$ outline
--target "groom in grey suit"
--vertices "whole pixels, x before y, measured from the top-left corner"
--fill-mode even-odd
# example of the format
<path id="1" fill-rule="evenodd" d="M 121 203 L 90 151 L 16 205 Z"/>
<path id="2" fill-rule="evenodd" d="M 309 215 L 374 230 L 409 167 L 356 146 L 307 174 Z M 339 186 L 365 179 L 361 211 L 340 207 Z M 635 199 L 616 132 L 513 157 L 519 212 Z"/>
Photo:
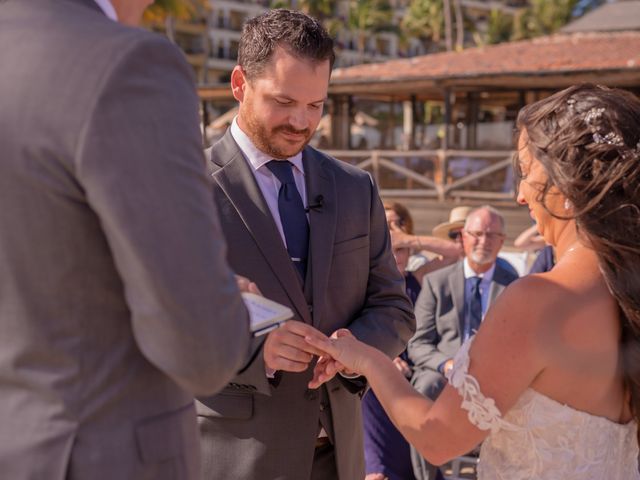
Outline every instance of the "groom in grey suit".
<path id="1" fill-rule="evenodd" d="M 191 71 L 181 52 L 162 37 L 114 21 L 134 24 L 149 0 L 6 0 L 0 1 L 0 233 L 0 479 L 193 480 L 199 475 L 199 451 L 193 394 L 211 394 L 223 387 L 245 362 L 249 351 L 248 319 L 232 273 L 225 262 L 225 246 L 207 181 L 198 125 L 198 102 Z"/>
<path id="2" fill-rule="evenodd" d="M 223 230 L 229 246 L 228 259 L 234 271 L 253 280 L 265 296 L 291 307 L 296 318 L 253 345 L 254 357 L 219 395 L 201 399 L 197 407 L 202 441 L 203 479 L 362 480 L 364 473 L 360 397 L 365 382 L 360 378 L 352 378 L 344 371 L 316 391 L 307 387 L 314 374 L 314 352 L 304 340 L 305 335 L 330 334 L 347 327 L 355 336 L 395 357 L 415 330 L 412 310 L 392 255 L 383 207 L 368 173 L 331 158 L 307 145 L 322 115 L 334 55 L 332 40 L 318 22 L 299 12 L 275 9 L 246 23 L 239 47 L 239 64 L 232 73 L 231 88 L 240 105 L 238 115 L 226 135 L 208 151 L 215 199 L 218 203 Z"/>
<path id="3" fill-rule="evenodd" d="M 415 308 L 417 331 L 408 346 L 407 353 L 414 366 L 412 383 L 419 392 L 435 400 L 446 384 L 445 374 L 452 366 L 452 359 L 464 340 L 474 334 L 489 306 L 509 284 L 518 278 L 516 273 L 496 260 L 504 241 L 504 221 L 502 215 L 495 209 L 489 206 L 482 206 L 468 213 L 462 233 L 462 241 L 465 258 L 457 263 L 426 275 Z M 412 447 L 412 460 L 416 477 L 420 480 L 436 478 L 436 468 L 430 465 Z M 473 312 L 477 308 L 477 317 Z"/>

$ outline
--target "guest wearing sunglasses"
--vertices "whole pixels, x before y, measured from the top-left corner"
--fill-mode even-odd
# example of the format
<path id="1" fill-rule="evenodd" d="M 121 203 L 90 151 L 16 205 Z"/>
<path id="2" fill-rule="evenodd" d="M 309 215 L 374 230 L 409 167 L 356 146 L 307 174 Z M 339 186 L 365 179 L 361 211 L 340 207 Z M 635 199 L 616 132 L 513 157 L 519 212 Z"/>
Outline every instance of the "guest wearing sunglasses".
<path id="1" fill-rule="evenodd" d="M 413 221 L 408 209 L 403 204 L 396 202 L 385 202 L 384 206 L 391 237 L 393 248 L 408 248 L 411 253 L 406 266 L 406 272 L 410 272 L 417 282 L 421 283 L 424 275 L 456 262 L 463 256 L 462 246 L 460 242 L 453 242 L 445 235 L 415 235 Z M 464 215 L 470 211 L 471 207 L 455 207 L 453 211 L 465 208 Z M 458 225 L 461 230 L 464 223 L 464 216 Z"/>

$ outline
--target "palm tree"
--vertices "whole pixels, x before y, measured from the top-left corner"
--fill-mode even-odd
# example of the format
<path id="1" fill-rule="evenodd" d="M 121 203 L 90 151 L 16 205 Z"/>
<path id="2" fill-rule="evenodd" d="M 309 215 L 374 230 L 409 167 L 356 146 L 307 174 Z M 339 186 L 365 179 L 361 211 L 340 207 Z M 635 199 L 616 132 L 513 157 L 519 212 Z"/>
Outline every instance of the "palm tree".
<path id="1" fill-rule="evenodd" d="M 331 17 L 335 8 L 336 0 L 299 0 L 298 5 L 300 10 L 309 15 L 322 21 L 323 21 Z"/>
<path id="2" fill-rule="evenodd" d="M 144 13 L 144 20 L 151 23 L 166 20 L 166 18 L 171 17 L 182 19 L 190 18 L 197 10 L 197 6 L 203 6 L 206 2 L 206 0 L 155 0 L 154 3 L 147 8 Z"/>
<path id="3" fill-rule="evenodd" d="M 453 48 L 452 20 L 451 15 L 451 9 L 450 0 L 443 0 L 444 19 L 445 29 L 446 50 L 450 52 Z"/>
<path id="4" fill-rule="evenodd" d="M 456 50 L 459 51 L 464 48 L 464 18 L 461 4 L 461 0 L 454 0 L 454 6 L 456 29 Z"/>
<path id="5" fill-rule="evenodd" d="M 390 4 L 388 0 L 350 0 L 349 5 L 349 13 L 348 26 L 352 31 L 356 32 L 358 51 L 362 54 L 365 50 L 365 45 L 366 39 L 370 34 L 390 28 L 391 23 L 393 16 L 393 12 Z"/>
<path id="6" fill-rule="evenodd" d="M 487 34 L 486 43 L 493 44 L 509 41 L 513 35 L 514 19 L 508 15 L 504 14 L 500 9 L 493 9 L 490 14 Z"/>
<path id="7" fill-rule="evenodd" d="M 440 0 L 411 0 L 401 23 L 402 30 L 408 37 L 436 43 L 440 43 L 443 37 L 444 27 L 444 21 L 443 2 Z"/>
<path id="8" fill-rule="evenodd" d="M 205 82 L 208 80 L 208 71 L 206 59 L 209 57 L 210 49 L 210 43 L 207 37 L 209 28 L 210 19 L 207 11 L 209 6 L 208 0 L 157 0 L 144 11 L 143 21 L 149 25 L 163 23 L 165 32 L 170 41 L 175 42 L 175 20 L 187 20 L 198 18 L 208 26 L 203 34 L 202 43 L 204 49 L 203 53 L 205 60 L 202 68 L 198 76 L 198 81 Z"/>
<path id="9" fill-rule="evenodd" d="M 542 35 L 548 35 L 554 33 L 571 20 L 573 11 L 579 0 L 530 0 L 530 6 L 523 14 L 516 17 L 516 22 L 514 25 L 514 39 L 530 38 Z"/>

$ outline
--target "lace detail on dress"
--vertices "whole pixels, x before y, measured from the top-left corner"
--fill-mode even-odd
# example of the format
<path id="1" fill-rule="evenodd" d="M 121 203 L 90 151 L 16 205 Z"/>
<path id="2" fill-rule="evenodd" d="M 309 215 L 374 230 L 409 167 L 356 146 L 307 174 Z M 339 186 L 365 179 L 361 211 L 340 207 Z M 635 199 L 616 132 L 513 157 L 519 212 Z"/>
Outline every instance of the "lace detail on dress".
<path id="1" fill-rule="evenodd" d="M 473 425 L 482 430 L 490 430 L 494 434 L 502 428 L 512 430 L 514 427 L 504 420 L 493 399 L 485 397 L 482 393 L 478 382 L 472 375 L 468 374 L 470 360 L 469 355 L 469 350 L 475 337 L 470 337 L 462 346 L 453 359 L 453 368 L 447 373 L 446 377 L 449 382 L 458 392 L 462 398 L 462 403 L 461 407 L 467 411 L 469 420 Z"/>
<path id="2" fill-rule="evenodd" d="M 560 403 L 530 388 L 526 389 L 513 407 L 502 415 L 493 400 L 484 396 L 476 379 L 468 373 L 469 365 L 469 351 L 474 337 L 464 343 L 454 359 L 454 366 L 447 376 L 450 384 L 456 389 L 463 399 L 462 406 L 468 413 L 469 421 L 479 428 L 491 431 L 482 444 L 478 469 L 478 480 L 640 480 L 638 469 L 638 458 L 637 425 L 635 421 L 622 424 L 575 409 Z"/>

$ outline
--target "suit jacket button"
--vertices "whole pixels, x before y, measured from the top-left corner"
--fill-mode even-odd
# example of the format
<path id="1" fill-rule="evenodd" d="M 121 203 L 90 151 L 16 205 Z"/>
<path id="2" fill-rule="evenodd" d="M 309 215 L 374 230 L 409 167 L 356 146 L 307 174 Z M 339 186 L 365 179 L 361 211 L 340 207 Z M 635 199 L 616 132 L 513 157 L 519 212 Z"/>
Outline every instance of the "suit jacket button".
<path id="1" fill-rule="evenodd" d="M 316 390 L 311 389 L 307 389 L 304 394 L 305 399 L 312 401 L 316 400 L 318 397 L 318 391 Z"/>

